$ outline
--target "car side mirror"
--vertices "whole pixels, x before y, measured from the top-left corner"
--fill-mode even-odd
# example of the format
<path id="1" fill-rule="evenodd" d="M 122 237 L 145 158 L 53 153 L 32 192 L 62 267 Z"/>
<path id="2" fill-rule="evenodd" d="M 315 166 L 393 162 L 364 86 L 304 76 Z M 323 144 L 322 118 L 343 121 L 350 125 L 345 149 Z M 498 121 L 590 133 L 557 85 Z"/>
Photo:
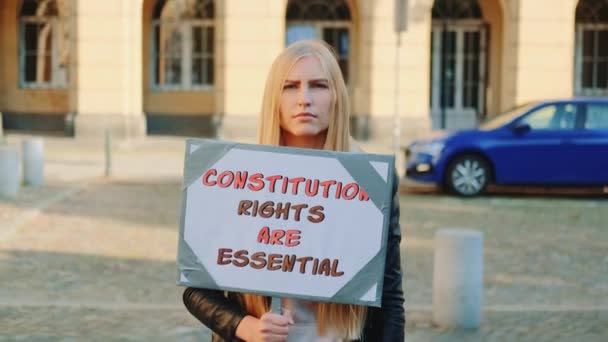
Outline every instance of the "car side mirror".
<path id="1" fill-rule="evenodd" d="M 520 122 L 512 126 L 511 128 L 513 132 L 514 133 L 518 135 L 522 135 L 527 133 L 531 130 L 531 126 L 529 124 Z"/>

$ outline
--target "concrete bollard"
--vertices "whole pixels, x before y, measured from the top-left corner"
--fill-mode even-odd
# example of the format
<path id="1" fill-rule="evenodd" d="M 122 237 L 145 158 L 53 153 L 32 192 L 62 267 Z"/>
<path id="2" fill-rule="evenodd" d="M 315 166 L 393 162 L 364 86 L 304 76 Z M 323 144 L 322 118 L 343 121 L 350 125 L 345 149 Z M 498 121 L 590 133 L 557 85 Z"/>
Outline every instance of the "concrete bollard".
<path id="1" fill-rule="evenodd" d="M 481 232 L 459 229 L 444 229 L 438 231 L 435 236 L 434 247 L 433 292 L 433 320 L 439 327 L 474 329 L 479 327 L 482 317 L 483 267 L 483 236 Z"/>
<path id="2" fill-rule="evenodd" d="M 34 186 L 40 186 L 44 184 L 44 142 L 42 138 L 29 138 L 22 141 L 23 165 L 23 176 L 24 184 Z"/>
<path id="3" fill-rule="evenodd" d="M 0 198 L 7 199 L 14 199 L 17 195 L 20 181 L 19 176 L 19 158 L 17 149 L 7 145 L 0 145 Z"/>

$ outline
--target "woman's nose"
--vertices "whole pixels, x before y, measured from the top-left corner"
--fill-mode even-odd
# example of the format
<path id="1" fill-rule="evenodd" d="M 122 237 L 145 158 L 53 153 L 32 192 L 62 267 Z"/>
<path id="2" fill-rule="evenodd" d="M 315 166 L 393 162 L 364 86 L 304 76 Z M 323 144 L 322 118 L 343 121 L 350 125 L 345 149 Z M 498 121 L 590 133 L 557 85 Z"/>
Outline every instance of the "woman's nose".
<path id="1" fill-rule="evenodd" d="M 309 106 L 311 103 L 310 89 L 307 88 L 309 87 L 302 87 L 299 93 L 298 104 L 304 106 Z"/>

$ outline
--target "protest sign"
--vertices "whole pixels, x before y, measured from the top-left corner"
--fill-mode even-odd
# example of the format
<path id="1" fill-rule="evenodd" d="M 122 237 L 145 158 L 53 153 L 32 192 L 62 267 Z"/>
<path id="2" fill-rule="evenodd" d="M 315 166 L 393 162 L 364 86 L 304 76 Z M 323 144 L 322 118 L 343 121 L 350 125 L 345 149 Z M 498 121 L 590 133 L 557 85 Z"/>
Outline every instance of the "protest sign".
<path id="1" fill-rule="evenodd" d="M 199 139 L 187 139 L 186 147 L 178 256 L 178 284 L 194 287 L 217 289 L 320 301 L 380 306 L 388 227 L 391 211 L 394 162 L 393 156 L 242 144 Z"/>

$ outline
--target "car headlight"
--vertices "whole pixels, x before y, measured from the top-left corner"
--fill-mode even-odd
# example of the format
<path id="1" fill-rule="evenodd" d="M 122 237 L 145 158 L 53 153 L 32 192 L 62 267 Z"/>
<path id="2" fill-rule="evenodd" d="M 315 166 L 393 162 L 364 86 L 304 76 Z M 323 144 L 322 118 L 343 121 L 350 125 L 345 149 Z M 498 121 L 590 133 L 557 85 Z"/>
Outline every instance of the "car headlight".
<path id="1" fill-rule="evenodd" d="M 417 147 L 417 152 L 424 153 L 430 155 L 434 158 L 438 158 L 440 156 L 443 149 L 445 145 L 445 141 L 432 141 L 421 145 Z"/>

